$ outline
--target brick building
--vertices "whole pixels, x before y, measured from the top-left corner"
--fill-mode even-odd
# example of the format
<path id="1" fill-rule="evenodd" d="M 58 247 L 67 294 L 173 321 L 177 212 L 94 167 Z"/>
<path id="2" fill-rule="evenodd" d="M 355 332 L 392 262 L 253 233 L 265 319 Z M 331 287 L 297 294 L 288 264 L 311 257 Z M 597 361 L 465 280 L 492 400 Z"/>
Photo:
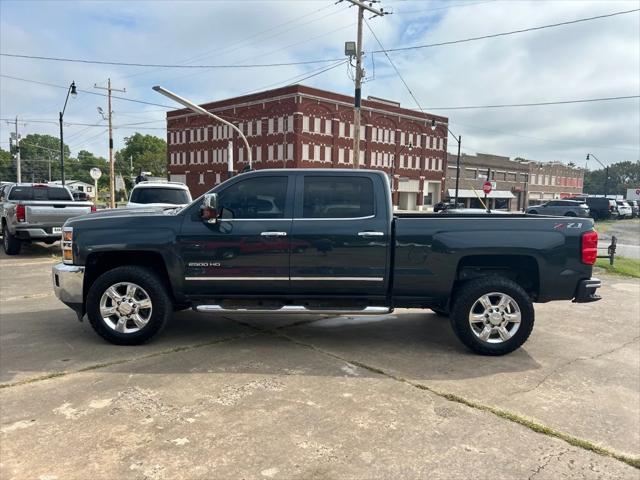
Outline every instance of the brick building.
<path id="1" fill-rule="evenodd" d="M 353 97 L 299 85 L 293 85 L 277 89 L 205 104 L 204 108 L 237 125 L 248 139 L 252 154 L 253 168 L 347 168 L 354 165 L 353 150 Z M 362 102 L 362 113 L 360 167 L 383 170 L 393 179 L 392 185 L 394 205 L 406 210 L 421 209 L 440 200 L 444 192 L 444 172 L 446 168 L 447 118 L 425 114 L 401 107 L 399 103 L 370 97 Z M 249 163 L 242 139 L 231 128 L 185 109 L 167 113 L 168 170 L 171 180 L 185 182 L 195 198 L 227 178 L 228 148 L 233 149 L 234 171 L 239 172 Z M 434 131 L 431 127 L 432 119 L 438 123 Z"/>
<path id="2" fill-rule="evenodd" d="M 461 155 L 458 199 L 468 207 L 481 207 L 474 190 L 483 198 L 482 185 L 486 180 L 487 173 L 490 172 L 490 180 L 495 182 L 495 188 L 488 197 L 491 208 L 515 211 L 522 210 L 528 206 L 554 199 L 563 198 L 582 193 L 584 170 L 558 162 L 538 162 L 517 158 L 512 160 L 508 157 L 479 153 L 475 155 Z M 446 196 L 453 199 L 455 195 L 456 165 L 456 156 L 448 153 L 448 162 L 446 178 Z"/>
<path id="3" fill-rule="evenodd" d="M 554 199 L 565 198 L 582 193 L 583 189 L 584 174 L 584 170 L 559 162 L 548 162 L 544 163 L 531 161 L 528 163 L 530 170 L 530 174 L 528 190 L 529 194 L 529 202 L 531 205 L 541 203 L 548 200 Z"/>

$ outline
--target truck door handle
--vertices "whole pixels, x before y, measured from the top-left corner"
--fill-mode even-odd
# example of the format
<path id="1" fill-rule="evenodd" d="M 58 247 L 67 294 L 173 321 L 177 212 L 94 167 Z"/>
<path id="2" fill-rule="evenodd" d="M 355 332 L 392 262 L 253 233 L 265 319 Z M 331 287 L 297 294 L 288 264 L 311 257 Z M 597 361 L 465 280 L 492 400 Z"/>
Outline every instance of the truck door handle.
<path id="1" fill-rule="evenodd" d="M 261 236 L 266 237 L 283 237 L 287 236 L 287 233 L 285 232 L 273 231 L 264 231 L 266 232 L 261 232 Z"/>
<path id="2" fill-rule="evenodd" d="M 358 232 L 358 236 L 363 237 L 380 237 L 384 236 L 384 232 L 374 231 L 361 231 L 363 232 Z"/>

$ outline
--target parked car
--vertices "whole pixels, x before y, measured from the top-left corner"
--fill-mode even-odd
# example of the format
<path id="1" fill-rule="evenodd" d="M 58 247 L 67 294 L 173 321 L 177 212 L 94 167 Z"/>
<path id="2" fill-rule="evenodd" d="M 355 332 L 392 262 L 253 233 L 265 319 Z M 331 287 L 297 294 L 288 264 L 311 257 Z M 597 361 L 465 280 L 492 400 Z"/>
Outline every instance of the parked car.
<path id="1" fill-rule="evenodd" d="M 617 205 L 615 200 L 604 197 L 580 197 L 572 197 L 572 200 L 586 203 L 589 208 L 591 217 L 598 220 L 604 220 L 612 218 L 617 218 L 618 214 Z"/>
<path id="2" fill-rule="evenodd" d="M 131 192 L 129 200 L 127 204 L 127 208 L 138 207 L 183 207 L 189 204 L 192 200 L 190 192 L 187 186 L 181 183 L 175 182 L 154 182 L 142 181 L 134 186 Z"/>
<path id="3" fill-rule="evenodd" d="M 632 218 L 636 218 L 636 217 L 640 216 L 640 201 L 636 200 L 627 200 L 627 202 L 630 206 L 632 209 Z"/>
<path id="4" fill-rule="evenodd" d="M 568 200 L 555 200 L 526 208 L 526 213 L 533 214 L 553 215 L 557 216 L 580 217 L 589 217 L 590 211 L 589 206 L 584 201 Z"/>
<path id="5" fill-rule="evenodd" d="M 622 200 L 616 200 L 618 215 L 618 219 L 631 218 L 633 217 L 633 211 L 631 207 L 626 201 Z"/>
<path id="6" fill-rule="evenodd" d="M 67 221 L 63 229 L 63 262 L 53 267 L 53 287 L 58 298 L 76 311 L 80 320 L 87 314 L 91 326 L 102 337 L 115 344 L 142 344 L 160 331 L 175 309 L 191 307 L 199 312 L 285 314 L 387 314 L 395 308 L 430 308 L 448 312 L 454 332 L 467 347 L 482 355 L 503 355 L 516 349 L 528 339 L 534 324 L 533 303 L 572 299 L 576 302 L 596 302 L 601 281 L 591 276 L 597 253 L 597 234 L 590 219 L 579 221 L 561 217 L 542 217 L 535 219 L 523 214 L 500 214 L 452 215 L 407 213 L 393 214 L 387 175 L 381 171 L 326 169 L 258 170 L 238 175 L 217 186 L 182 210 L 133 209 L 126 215 L 113 210 Z M 223 255 L 235 243 L 234 255 Z"/>
<path id="7" fill-rule="evenodd" d="M 434 205 L 434 209 L 433 210 L 435 213 L 450 209 L 464 209 L 466 204 L 459 202 L 456 206 L 455 202 L 451 201 L 449 202 L 439 202 Z"/>
<path id="8" fill-rule="evenodd" d="M 4 252 L 8 255 L 15 255 L 19 254 L 23 242 L 40 241 L 50 244 L 61 239 L 62 231 L 62 225 L 69 219 L 95 211 L 95 207 L 92 202 L 84 202 L 74 201 L 71 191 L 67 187 L 42 184 L 20 183 L 6 185 L 0 188 L 0 210 L 1 216 Z"/>

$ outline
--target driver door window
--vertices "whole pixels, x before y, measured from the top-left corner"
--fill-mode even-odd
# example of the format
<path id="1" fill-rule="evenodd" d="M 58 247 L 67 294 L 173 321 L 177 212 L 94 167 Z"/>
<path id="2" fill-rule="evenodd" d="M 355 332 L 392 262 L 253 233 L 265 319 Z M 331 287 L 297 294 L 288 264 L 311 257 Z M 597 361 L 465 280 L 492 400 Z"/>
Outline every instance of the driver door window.
<path id="1" fill-rule="evenodd" d="M 233 185 L 226 189 L 220 194 L 218 203 L 222 209 L 222 219 L 279 219 L 284 218 L 287 188 L 287 177 L 262 177 L 244 180 Z"/>

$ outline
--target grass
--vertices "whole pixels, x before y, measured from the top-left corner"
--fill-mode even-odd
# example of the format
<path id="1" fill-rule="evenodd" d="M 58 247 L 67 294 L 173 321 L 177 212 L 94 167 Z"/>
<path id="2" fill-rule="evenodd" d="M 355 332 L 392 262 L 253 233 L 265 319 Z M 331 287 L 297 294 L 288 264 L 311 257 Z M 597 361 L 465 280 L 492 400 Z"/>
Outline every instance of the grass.
<path id="1" fill-rule="evenodd" d="M 595 266 L 602 268 L 608 272 L 619 275 L 636 278 L 640 278 L 640 260 L 617 256 L 614 259 L 614 265 L 610 265 L 608 259 L 597 259 Z"/>

